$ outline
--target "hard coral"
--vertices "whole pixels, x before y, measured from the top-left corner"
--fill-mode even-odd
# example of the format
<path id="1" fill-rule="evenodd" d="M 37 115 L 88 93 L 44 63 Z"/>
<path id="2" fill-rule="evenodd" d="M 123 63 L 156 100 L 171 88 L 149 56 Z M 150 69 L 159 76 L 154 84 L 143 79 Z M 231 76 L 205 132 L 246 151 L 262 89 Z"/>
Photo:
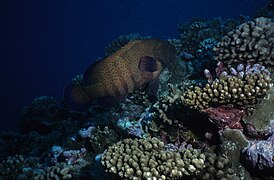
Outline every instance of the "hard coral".
<path id="1" fill-rule="evenodd" d="M 0 163 L 0 179 L 15 179 L 19 177 L 24 175 L 24 170 L 25 168 L 34 166 L 37 162 L 38 160 L 33 158 L 33 159 L 30 158 L 26 159 L 21 155 L 17 155 L 13 156 L 9 156 L 4 160 Z"/>
<path id="2" fill-rule="evenodd" d="M 89 139 L 89 140 L 91 147 L 92 150 L 95 154 L 103 152 L 104 149 L 109 146 L 118 141 L 118 134 L 112 129 L 111 129 L 107 126 L 106 125 L 103 129 L 99 127 L 96 129 Z"/>
<path id="3" fill-rule="evenodd" d="M 183 116 L 182 109 L 182 105 L 180 99 L 181 94 L 182 96 L 182 91 L 180 86 L 177 86 L 172 84 L 168 84 L 167 89 L 168 87 L 169 91 L 161 96 L 159 98 L 157 102 L 152 106 L 151 111 L 153 113 L 153 117 L 154 117 L 151 122 L 147 125 L 148 129 L 148 130 L 152 136 L 161 138 L 164 142 L 176 142 L 185 141 L 191 139 L 194 135 L 188 131 L 187 130 L 183 125 L 182 118 L 183 120 L 182 114 Z"/>
<path id="4" fill-rule="evenodd" d="M 241 107 L 249 105 L 255 105 L 259 98 L 263 98 L 267 93 L 272 86 L 271 80 L 270 73 L 265 67 L 258 64 L 243 66 L 245 65 L 239 64 L 235 70 L 232 66 L 229 71 L 216 69 L 216 71 L 218 78 L 213 80 L 212 76 L 209 71 L 205 70 L 205 73 L 208 79 L 208 83 L 204 87 L 196 86 L 192 89 L 188 89 L 182 98 L 182 100 L 185 104 L 198 109 L 202 109 L 214 106 L 225 105 L 231 105 L 235 107 L 239 106 Z M 219 62 L 219 67 L 223 67 L 220 64 Z"/>
<path id="5" fill-rule="evenodd" d="M 255 110 L 252 115 L 247 116 L 243 118 L 243 121 L 247 124 L 251 124 L 253 127 L 254 125 L 255 130 L 261 132 L 265 131 L 269 131 L 269 127 L 270 121 L 274 119 L 274 113 L 273 109 L 274 105 L 274 89 L 272 88 L 269 92 L 269 94 L 264 98 L 260 104 L 258 104 Z"/>
<path id="6" fill-rule="evenodd" d="M 54 128 L 52 128 L 56 122 L 56 119 L 58 119 L 61 111 L 59 106 L 57 102 L 54 97 L 48 96 L 41 96 L 34 99 L 29 106 L 27 106 L 24 108 L 22 113 L 22 117 L 18 124 L 19 128 L 22 133 L 26 133 L 32 131 L 36 131 L 42 134 L 48 134 Z"/>
<path id="7" fill-rule="evenodd" d="M 208 179 L 235 178 L 240 177 L 230 165 L 229 160 L 225 155 L 217 155 L 210 151 L 204 152 L 200 149 L 186 148 L 171 148 L 167 144 L 165 147 L 163 142 L 155 138 L 148 138 L 146 139 L 125 139 L 115 144 L 105 151 L 102 156 L 102 164 L 106 167 L 107 171 L 118 175 L 124 179 L 176 179 L 189 178 Z"/>
<path id="8" fill-rule="evenodd" d="M 217 45 L 213 50 L 218 54 L 215 59 L 223 62 L 228 65 L 239 64 L 244 63 L 242 64 L 251 63 L 258 63 L 265 66 L 269 66 L 274 67 L 274 23 L 268 18 L 261 17 L 251 21 L 242 24 L 235 29 L 229 32 L 227 36 L 223 37 L 221 42 L 217 44 Z"/>
<path id="9" fill-rule="evenodd" d="M 83 85 L 83 74 L 78 74 L 80 75 L 76 75 L 72 80 L 72 84 L 75 85 Z"/>
<path id="10" fill-rule="evenodd" d="M 33 179 L 35 180 L 52 179 L 72 179 L 73 177 L 73 173 L 75 173 L 76 169 L 73 165 L 68 165 L 65 163 L 58 163 L 58 164 L 46 168 L 36 172 L 34 175 Z"/>
<path id="11" fill-rule="evenodd" d="M 42 96 L 35 98 L 31 103 L 31 105 L 24 108 L 23 112 L 23 116 L 27 116 L 30 113 L 35 116 L 39 117 L 43 117 L 43 116 L 51 118 L 55 116 L 57 111 L 59 110 L 58 104 L 54 97 L 48 96 Z"/>
<path id="12" fill-rule="evenodd" d="M 214 45 L 216 41 L 218 41 L 228 32 L 237 25 L 237 22 L 233 20 L 215 19 L 208 20 L 204 19 L 195 18 L 191 22 L 183 23 L 179 24 L 178 26 L 180 33 L 180 39 L 176 41 L 172 41 L 177 45 L 177 49 L 181 50 L 176 54 L 181 55 L 181 59 L 185 60 L 189 58 L 193 60 L 199 57 L 200 56 L 212 51 L 213 47 L 212 45 L 206 47 L 208 48 L 205 48 L 205 44 L 209 45 L 210 44 Z M 186 54 L 185 53 L 189 54 L 188 58 L 182 55 Z"/>
<path id="13" fill-rule="evenodd" d="M 102 164 L 106 167 L 108 172 L 114 173 L 125 179 L 177 179 L 184 176 L 192 175 L 196 175 L 200 174 L 202 169 L 205 168 L 205 155 L 202 154 L 200 150 L 194 149 L 185 149 L 178 152 L 164 150 L 164 143 L 159 140 L 155 138 L 149 139 L 125 139 L 115 144 L 107 149 L 102 156 Z"/>

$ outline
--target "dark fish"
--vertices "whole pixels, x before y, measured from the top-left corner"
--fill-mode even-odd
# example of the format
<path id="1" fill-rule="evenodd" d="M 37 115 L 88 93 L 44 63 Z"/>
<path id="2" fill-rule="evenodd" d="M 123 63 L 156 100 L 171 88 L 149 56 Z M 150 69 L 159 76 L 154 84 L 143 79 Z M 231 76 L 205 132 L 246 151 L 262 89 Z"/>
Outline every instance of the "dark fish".
<path id="1" fill-rule="evenodd" d="M 155 94 L 158 88 L 157 84 L 159 75 L 164 67 L 174 62 L 176 51 L 175 53 L 175 48 L 166 41 L 155 39 L 148 39 L 144 40 L 139 40 L 131 42 L 127 44 L 119 50 L 110 56 L 90 66 L 84 73 L 84 84 L 76 86 L 74 85 L 69 85 L 64 88 L 64 99 L 68 106 L 74 110 L 81 111 L 87 109 L 92 104 L 96 102 L 99 105 L 104 108 L 112 107 L 116 105 L 122 100 L 126 98 L 128 94 L 133 92 L 134 90 L 147 85 L 150 93 Z"/>

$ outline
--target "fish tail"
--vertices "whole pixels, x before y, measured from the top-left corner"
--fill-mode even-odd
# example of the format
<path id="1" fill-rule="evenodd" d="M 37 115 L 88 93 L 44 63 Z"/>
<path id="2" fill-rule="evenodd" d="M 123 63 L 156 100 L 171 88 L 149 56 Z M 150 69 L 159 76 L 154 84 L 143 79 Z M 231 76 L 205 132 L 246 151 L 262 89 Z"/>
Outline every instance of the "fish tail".
<path id="1" fill-rule="evenodd" d="M 89 95 L 86 90 L 85 86 L 78 86 L 72 85 L 68 85 L 64 87 L 63 98 L 65 103 L 71 110 L 78 111 L 84 111 L 88 109 L 92 102 L 92 101 Z"/>

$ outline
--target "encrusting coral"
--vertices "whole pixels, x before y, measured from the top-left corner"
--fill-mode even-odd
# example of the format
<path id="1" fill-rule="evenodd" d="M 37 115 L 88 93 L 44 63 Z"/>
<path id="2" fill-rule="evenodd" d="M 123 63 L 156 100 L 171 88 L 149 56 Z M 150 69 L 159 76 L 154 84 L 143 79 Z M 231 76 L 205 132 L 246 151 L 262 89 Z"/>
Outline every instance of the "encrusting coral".
<path id="1" fill-rule="evenodd" d="M 228 65 L 236 64 L 258 63 L 265 66 L 274 66 L 274 23 L 268 18 L 260 17 L 242 24 L 232 31 L 229 32 L 227 36 L 223 37 L 221 42 L 218 43 L 214 50 L 218 55 L 216 56 L 216 60 L 221 61 Z"/>
<path id="2" fill-rule="evenodd" d="M 252 115 L 243 118 L 243 122 L 253 125 L 257 132 L 258 131 L 262 132 L 264 131 L 268 131 L 269 129 L 270 121 L 274 119 L 274 113 L 273 109 L 274 103 L 274 89 L 272 88 L 269 92 L 269 93 L 256 108 Z"/>
<path id="3" fill-rule="evenodd" d="M 268 174 L 273 176 L 274 174 L 274 170 L 273 172 L 274 166 L 274 121 L 272 122 L 271 123 L 271 134 L 272 134 L 268 139 L 264 140 L 250 142 L 248 147 L 247 147 L 243 150 L 246 161 L 250 163 L 248 164 L 254 168 L 254 169 L 262 171 L 265 175 Z"/>

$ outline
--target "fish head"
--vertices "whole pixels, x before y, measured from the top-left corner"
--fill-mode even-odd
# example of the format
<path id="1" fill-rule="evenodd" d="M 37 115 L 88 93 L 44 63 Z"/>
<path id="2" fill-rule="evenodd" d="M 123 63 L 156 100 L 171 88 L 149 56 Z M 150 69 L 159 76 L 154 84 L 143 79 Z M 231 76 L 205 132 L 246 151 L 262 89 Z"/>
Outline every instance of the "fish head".
<path id="1" fill-rule="evenodd" d="M 166 67 L 170 69 L 174 69 L 176 65 L 176 50 L 174 46 L 172 45 L 167 41 L 159 41 L 159 43 L 157 43 L 153 49 L 153 52 L 154 58 L 158 60 L 162 63 L 163 67 Z"/>

